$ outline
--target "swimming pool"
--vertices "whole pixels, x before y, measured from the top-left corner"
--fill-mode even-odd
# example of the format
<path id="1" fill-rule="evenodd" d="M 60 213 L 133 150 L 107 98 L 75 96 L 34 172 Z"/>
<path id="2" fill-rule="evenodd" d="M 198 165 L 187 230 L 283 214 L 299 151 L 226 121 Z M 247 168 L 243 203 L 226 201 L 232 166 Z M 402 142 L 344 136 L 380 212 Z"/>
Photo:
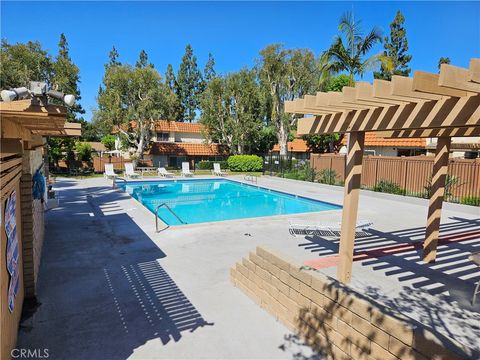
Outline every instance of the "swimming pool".
<path id="1" fill-rule="evenodd" d="M 340 209 L 341 206 L 263 188 L 225 179 L 213 179 L 211 180 L 179 180 L 131 182 L 120 185 L 124 190 L 153 213 L 160 204 L 166 203 L 180 219 L 180 221 L 164 206 L 159 209 L 158 214 L 162 221 L 169 225 L 182 225 L 182 221 L 187 224 L 192 224 L 237 219 L 261 217 L 277 215 L 315 212 Z"/>

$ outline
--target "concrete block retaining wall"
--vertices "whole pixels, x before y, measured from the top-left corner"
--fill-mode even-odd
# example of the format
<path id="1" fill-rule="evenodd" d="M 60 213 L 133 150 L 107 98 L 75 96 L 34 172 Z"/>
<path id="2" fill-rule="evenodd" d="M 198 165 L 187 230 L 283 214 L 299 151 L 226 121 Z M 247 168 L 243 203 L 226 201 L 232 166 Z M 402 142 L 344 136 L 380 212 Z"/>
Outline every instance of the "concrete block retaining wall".
<path id="1" fill-rule="evenodd" d="M 232 268 L 230 274 L 232 283 L 240 289 L 258 304 L 300 337 L 316 350 L 324 354 L 331 359 L 366 359 L 370 360 L 409 359 L 462 359 L 471 358 L 471 354 L 458 343 L 439 334 L 433 332 L 411 319 L 373 301 L 319 272 L 305 267 L 286 256 L 266 247 L 261 246 L 244 258 Z"/>

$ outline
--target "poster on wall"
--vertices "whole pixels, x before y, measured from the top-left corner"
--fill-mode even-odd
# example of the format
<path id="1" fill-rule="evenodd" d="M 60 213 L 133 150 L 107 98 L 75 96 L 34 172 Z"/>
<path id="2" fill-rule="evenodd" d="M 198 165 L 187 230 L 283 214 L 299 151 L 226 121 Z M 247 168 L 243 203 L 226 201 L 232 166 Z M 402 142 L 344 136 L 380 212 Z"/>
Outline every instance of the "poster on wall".
<path id="1" fill-rule="evenodd" d="M 8 271 L 10 275 L 10 280 L 8 292 L 8 307 L 10 312 L 14 311 L 15 298 L 18 292 L 19 284 L 19 268 L 18 264 L 19 258 L 19 246 L 17 233 L 16 208 L 17 204 L 16 191 L 13 191 L 7 200 L 5 208 L 4 225 L 7 237 L 6 262 Z"/>

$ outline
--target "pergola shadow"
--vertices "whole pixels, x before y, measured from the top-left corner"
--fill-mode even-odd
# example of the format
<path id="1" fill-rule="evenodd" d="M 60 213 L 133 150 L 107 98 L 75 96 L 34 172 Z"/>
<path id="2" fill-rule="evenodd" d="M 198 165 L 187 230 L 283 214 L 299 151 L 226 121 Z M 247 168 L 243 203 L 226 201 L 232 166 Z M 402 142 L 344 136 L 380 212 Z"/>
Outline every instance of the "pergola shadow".
<path id="1" fill-rule="evenodd" d="M 478 304 L 472 307 L 470 301 L 474 284 L 480 280 L 480 268 L 467 259 L 472 252 L 478 251 L 480 246 L 480 219 L 466 219 L 458 217 L 451 217 L 452 222 L 441 225 L 437 259 L 435 263 L 425 263 L 422 259 L 422 244 L 425 234 L 425 227 L 404 229 L 391 232 L 383 232 L 376 230 L 371 230 L 371 236 L 357 238 L 355 242 L 354 263 L 360 262 L 362 266 L 368 267 L 373 271 L 382 271 L 386 277 L 394 277 L 400 284 L 425 291 L 432 295 L 449 295 L 458 302 L 461 307 L 478 309 Z M 318 262 L 319 266 L 312 266 L 319 268 L 333 266 L 337 257 L 339 240 L 330 240 L 316 236 L 311 236 L 304 238 L 309 242 L 303 242 L 298 245 L 322 257 Z"/>
<path id="2" fill-rule="evenodd" d="M 23 319 L 18 346 L 25 348 L 49 348 L 52 357 L 74 359 L 127 359 L 146 342 L 158 339 L 164 345 L 180 341 L 184 332 L 192 332 L 201 327 L 214 324 L 207 322 L 163 267 L 160 261 L 167 256 L 132 219 L 118 201 L 127 198 L 127 194 L 104 187 L 84 189 L 65 187 L 62 191 L 63 197 L 60 207 L 48 212 L 48 233 L 44 246 L 44 254 L 39 277 L 40 284 L 38 294 L 40 305 L 30 317 Z"/>

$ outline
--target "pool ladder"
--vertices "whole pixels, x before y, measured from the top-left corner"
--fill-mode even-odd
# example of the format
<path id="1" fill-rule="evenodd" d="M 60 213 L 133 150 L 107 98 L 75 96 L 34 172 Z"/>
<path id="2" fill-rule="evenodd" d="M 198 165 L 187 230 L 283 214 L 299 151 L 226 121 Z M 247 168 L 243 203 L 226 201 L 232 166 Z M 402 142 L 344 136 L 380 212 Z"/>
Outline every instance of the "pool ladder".
<path id="1" fill-rule="evenodd" d="M 249 181 L 253 183 L 257 184 L 258 180 L 258 176 L 250 174 L 246 174 L 245 176 L 244 174 L 244 179 L 245 181 Z"/>
<path id="2" fill-rule="evenodd" d="M 155 216 L 155 220 L 156 230 L 157 234 L 159 232 L 158 223 L 158 210 L 163 206 L 169 210 L 171 214 L 175 216 L 177 220 L 178 220 L 183 224 L 187 224 L 187 223 L 180 219 L 180 217 L 169 207 L 167 203 L 162 203 L 156 207 Z"/>

